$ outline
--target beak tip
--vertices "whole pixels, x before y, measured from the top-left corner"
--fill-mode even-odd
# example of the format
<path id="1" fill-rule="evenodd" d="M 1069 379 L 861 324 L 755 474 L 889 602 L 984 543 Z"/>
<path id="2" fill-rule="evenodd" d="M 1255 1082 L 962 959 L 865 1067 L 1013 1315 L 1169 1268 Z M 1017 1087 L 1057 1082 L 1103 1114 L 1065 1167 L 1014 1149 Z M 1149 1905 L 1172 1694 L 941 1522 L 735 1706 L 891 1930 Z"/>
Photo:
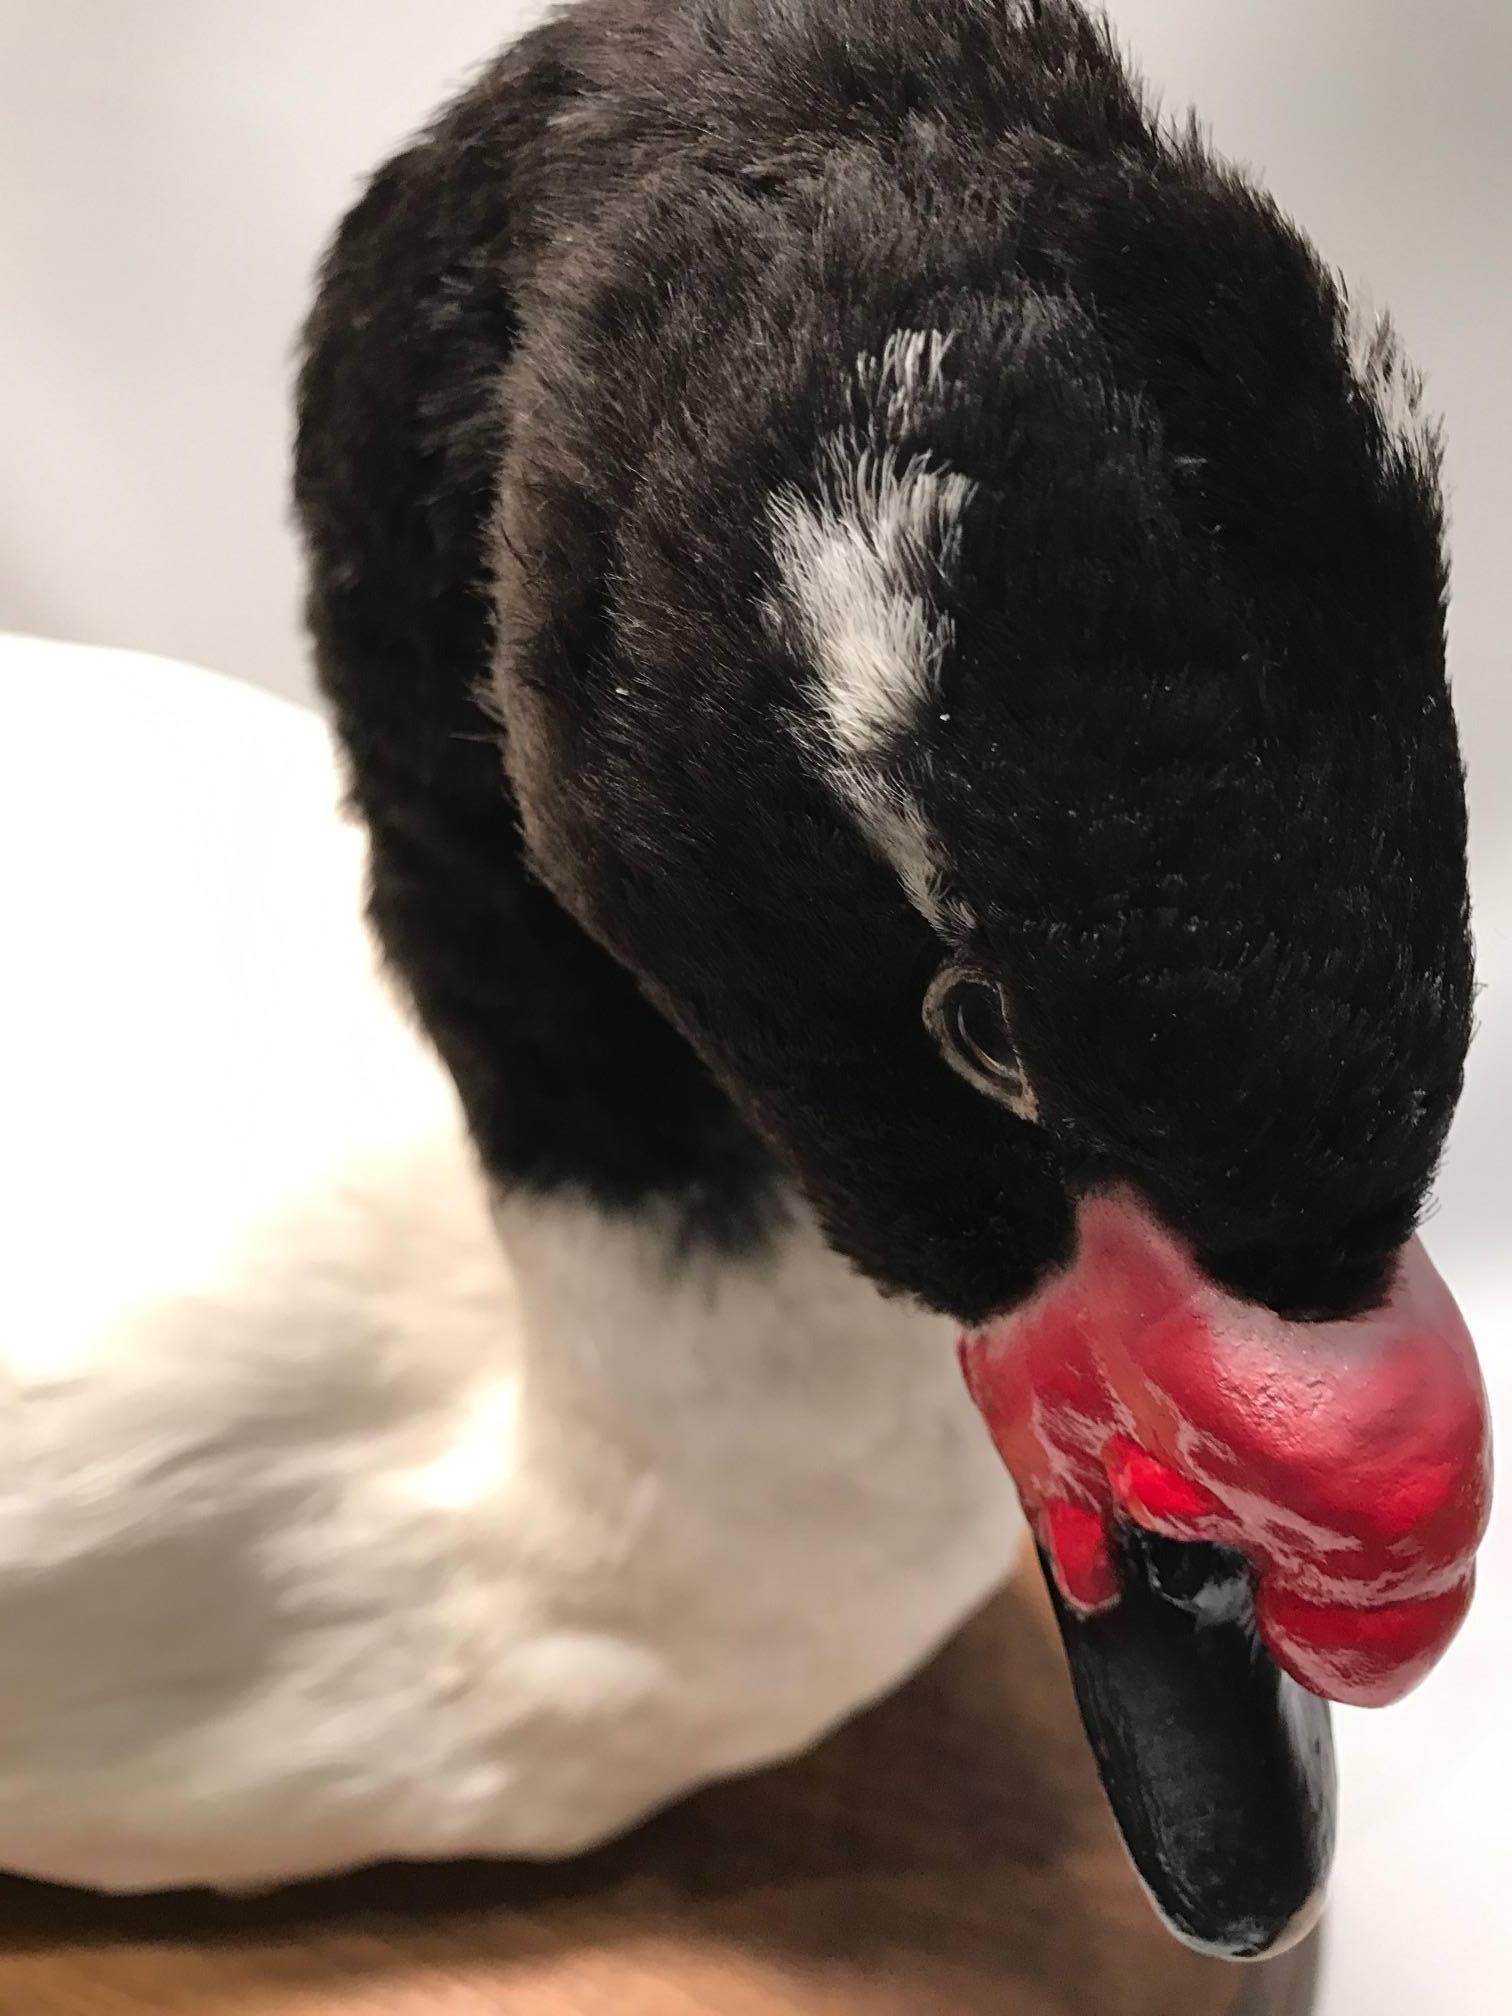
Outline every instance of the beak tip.
<path id="1" fill-rule="evenodd" d="M 1064 1602 L 1048 1555 L 1041 1554 L 1087 1735 L 1130 1859 L 1158 1915 L 1181 1942 L 1208 1955 L 1241 1962 L 1273 1958 L 1303 1940 L 1321 1916 L 1334 1842 L 1335 1780 L 1329 1707 L 1296 1685 L 1263 1651 L 1256 1636 L 1242 1565 L 1220 1551 L 1124 1531 L 1121 1601 L 1107 1613 L 1085 1616 Z"/>

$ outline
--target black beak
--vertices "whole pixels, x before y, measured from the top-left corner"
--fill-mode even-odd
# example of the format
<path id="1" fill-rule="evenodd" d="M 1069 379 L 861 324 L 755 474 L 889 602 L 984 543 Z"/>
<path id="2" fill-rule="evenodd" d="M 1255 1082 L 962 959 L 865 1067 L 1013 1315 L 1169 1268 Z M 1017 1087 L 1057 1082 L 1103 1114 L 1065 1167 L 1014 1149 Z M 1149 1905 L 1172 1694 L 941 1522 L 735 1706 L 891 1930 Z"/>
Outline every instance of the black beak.
<path id="1" fill-rule="evenodd" d="M 1178 1938 L 1203 1952 L 1234 1960 L 1260 1959 L 1283 1951 L 1306 1935 L 1320 1915 L 1335 1840 L 1336 1777 L 1328 1706 L 1298 1687 L 1265 1653 L 1254 1630 L 1248 1572 L 1241 1558 L 1220 1549 L 1168 1541 L 1129 1527 L 1124 1534 L 1123 1595 L 1115 1608 L 1089 1618 L 1068 1609 L 1041 1554 L 1087 1735 L 1125 1845 L 1158 1913 Z"/>

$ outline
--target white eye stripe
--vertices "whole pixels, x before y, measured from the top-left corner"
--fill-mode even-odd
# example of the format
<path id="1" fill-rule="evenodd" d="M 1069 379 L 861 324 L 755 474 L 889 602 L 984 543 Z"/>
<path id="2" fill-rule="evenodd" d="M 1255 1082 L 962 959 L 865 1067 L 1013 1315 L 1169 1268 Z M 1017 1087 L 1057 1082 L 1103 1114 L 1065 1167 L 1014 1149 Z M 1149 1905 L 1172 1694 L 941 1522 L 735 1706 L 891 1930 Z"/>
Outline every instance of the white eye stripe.
<path id="1" fill-rule="evenodd" d="M 907 772 L 908 747 L 926 713 L 939 705 L 939 686 L 954 638 L 939 592 L 956 571 L 975 483 L 924 452 L 904 453 L 897 436 L 923 421 L 948 395 L 945 367 L 954 339 L 947 331 L 900 330 L 878 354 L 859 358 L 854 379 L 871 417 L 868 428 L 842 430 L 822 446 L 814 494 L 785 489 L 770 502 L 770 523 L 783 609 L 797 622 L 814 680 L 806 692 L 805 745 L 873 848 L 891 865 L 916 908 L 945 937 L 969 927 L 971 920 Z"/>
<path id="2" fill-rule="evenodd" d="M 1011 1034 L 1000 987 L 985 969 L 960 964 L 945 967 L 932 984 L 924 1001 L 924 1020 L 949 1067 L 979 1091 L 1030 1123 L 1039 1122 L 1039 1106 Z"/>
<path id="3" fill-rule="evenodd" d="M 943 853 L 918 802 L 896 768 L 895 753 L 930 705 L 950 641 L 949 621 L 934 610 L 916 582 L 918 556 L 931 555 L 938 566 L 951 553 L 971 485 L 916 464 L 905 467 L 861 453 L 853 469 L 838 462 L 830 473 L 836 492 L 817 505 L 789 493 L 772 506 L 775 553 L 789 609 L 797 616 L 817 680 L 810 696 L 815 712 L 807 740 L 831 787 L 881 856 L 890 862 L 916 907 L 938 930 L 960 920 L 960 906 L 948 893 Z"/>
<path id="4" fill-rule="evenodd" d="M 835 452 L 828 495 L 818 505 L 792 492 L 779 495 L 772 507 L 775 553 L 788 597 L 800 617 L 817 675 L 815 698 L 833 746 L 841 756 L 860 762 L 882 759 L 893 739 L 908 732 L 932 702 L 951 639 L 950 621 L 932 606 L 919 581 L 926 566 L 946 576 L 955 568 L 963 516 L 975 489 L 970 480 L 936 469 L 923 457 L 905 463 L 858 447 L 852 461 Z"/>

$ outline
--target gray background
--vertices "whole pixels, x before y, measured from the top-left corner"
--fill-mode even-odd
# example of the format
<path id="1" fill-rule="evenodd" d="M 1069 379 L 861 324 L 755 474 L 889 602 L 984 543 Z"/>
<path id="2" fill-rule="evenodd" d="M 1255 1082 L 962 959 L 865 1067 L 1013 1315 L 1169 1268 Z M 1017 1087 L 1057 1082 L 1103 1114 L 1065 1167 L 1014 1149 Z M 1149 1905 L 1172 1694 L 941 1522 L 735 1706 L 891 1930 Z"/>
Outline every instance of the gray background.
<path id="1" fill-rule="evenodd" d="M 0 626 L 178 654 L 296 696 L 308 693 L 284 495 L 289 351 L 320 241 L 365 172 L 483 57 L 540 8 L 501 0 L 0 0 Z M 1431 1240 L 1478 1326 L 1493 1381 L 1512 1360 L 1507 1236 L 1512 1069 L 1506 1002 L 1512 935 L 1512 692 L 1504 672 L 1501 542 L 1512 519 L 1512 229 L 1512 4 L 1500 0 L 1116 0 L 1114 17 L 1169 104 L 1196 103 L 1224 149 L 1256 166 L 1332 258 L 1396 313 L 1449 425 L 1457 568 L 1452 664 L 1472 779 L 1484 1025 Z M 1440 1680 L 1390 1717 L 1343 1719 L 1350 1794 L 1327 2002 L 1329 2016 L 1485 2016 L 1506 2006 L 1512 1947 L 1504 1906 L 1512 1753 L 1498 1706 L 1512 1656 L 1512 1553 L 1504 1520 L 1489 1547 L 1478 1615 Z"/>

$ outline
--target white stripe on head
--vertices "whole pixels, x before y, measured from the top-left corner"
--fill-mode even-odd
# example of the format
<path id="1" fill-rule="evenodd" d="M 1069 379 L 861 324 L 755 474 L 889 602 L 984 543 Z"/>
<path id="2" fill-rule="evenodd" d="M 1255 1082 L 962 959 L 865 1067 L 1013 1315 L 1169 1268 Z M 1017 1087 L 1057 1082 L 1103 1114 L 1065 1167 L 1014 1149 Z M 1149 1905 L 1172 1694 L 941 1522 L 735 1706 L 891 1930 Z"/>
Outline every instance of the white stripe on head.
<path id="1" fill-rule="evenodd" d="M 883 450 L 836 444 L 831 446 L 828 494 L 817 504 L 790 492 L 774 501 L 777 558 L 789 596 L 801 619 L 818 678 L 816 697 L 837 749 L 860 760 L 875 755 L 912 725 L 933 699 L 951 638 L 950 620 L 931 606 L 922 584 L 933 570 L 948 574 L 958 559 L 963 512 L 974 488 L 966 478 L 937 471 L 923 456 L 905 464 Z"/>
<path id="2" fill-rule="evenodd" d="M 924 453 L 906 459 L 894 449 L 846 432 L 826 445 L 818 501 L 791 490 L 774 498 L 771 509 L 775 555 L 788 607 L 797 620 L 814 675 L 817 736 L 827 780 L 895 871 L 918 910 L 938 926 L 961 908 L 944 894 L 943 864 L 936 839 L 895 762 L 908 735 L 938 698 L 939 681 L 952 639 L 952 623 L 930 595 L 930 583 L 948 580 L 959 561 L 963 518 L 976 487 L 967 478 L 940 468 Z M 862 357 L 857 375 L 883 437 L 917 421 L 944 393 L 943 363 L 952 339 L 937 332 L 898 332 L 879 357 Z"/>
<path id="3" fill-rule="evenodd" d="M 890 337 L 879 358 L 865 354 L 858 360 L 857 380 L 884 432 L 894 434 L 917 424 L 939 408 L 949 391 L 943 367 L 955 339 L 952 333 L 936 331 L 903 330 Z"/>

